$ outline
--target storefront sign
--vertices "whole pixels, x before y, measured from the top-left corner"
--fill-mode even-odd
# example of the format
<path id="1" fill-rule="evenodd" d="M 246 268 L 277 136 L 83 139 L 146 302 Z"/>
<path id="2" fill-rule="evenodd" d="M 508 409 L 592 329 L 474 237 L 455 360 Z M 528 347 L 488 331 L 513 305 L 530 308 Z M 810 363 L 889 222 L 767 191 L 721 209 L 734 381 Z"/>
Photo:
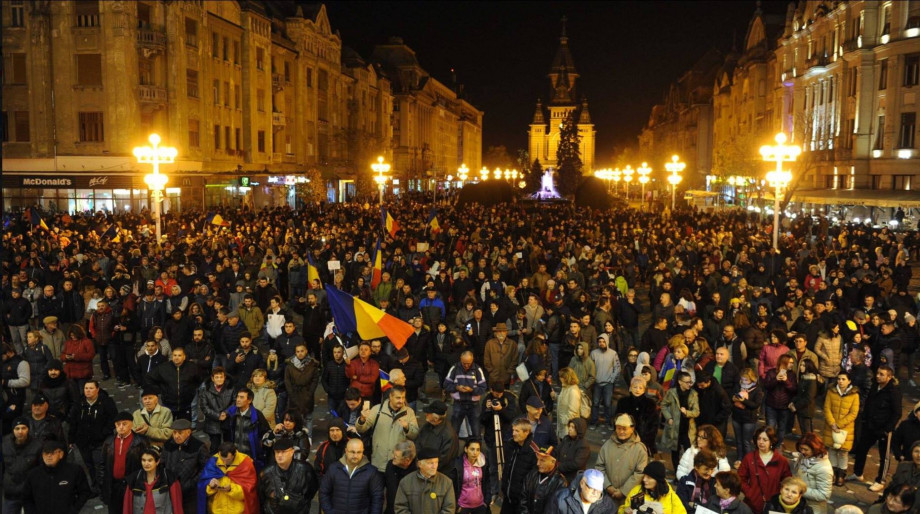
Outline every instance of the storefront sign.
<path id="1" fill-rule="evenodd" d="M 268 184 L 275 185 L 289 185 L 287 186 L 303 183 L 308 183 L 309 179 L 304 176 L 286 175 L 288 176 L 269 176 L 267 180 Z"/>
<path id="2" fill-rule="evenodd" d="M 16 175 L 4 173 L 2 179 L 2 187 L 43 188 L 85 188 L 90 189 L 97 188 L 101 189 L 116 188 L 133 188 L 133 181 L 131 176 L 120 175 L 116 176 L 104 175 L 54 176 Z"/>

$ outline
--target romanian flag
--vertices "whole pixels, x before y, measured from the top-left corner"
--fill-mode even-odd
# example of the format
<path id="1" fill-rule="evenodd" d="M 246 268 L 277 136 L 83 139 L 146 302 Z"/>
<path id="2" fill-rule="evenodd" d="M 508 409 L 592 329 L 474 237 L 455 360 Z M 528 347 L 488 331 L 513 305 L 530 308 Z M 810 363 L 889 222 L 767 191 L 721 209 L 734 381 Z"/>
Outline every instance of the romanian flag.
<path id="1" fill-rule="evenodd" d="M 381 392 L 385 392 L 392 387 L 389 380 L 389 374 L 380 369 L 379 373 L 380 377 L 380 382 Z"/>
<path id="2" fill-rule="evenodd" d="M 395 237 L 396 232 L 401 228 L 397 221 L 390 214 L 384 207 L 381 207 L 381 217 L 382 227 L 388 232 L 391 237 Z"/>
<path id="3" fill-rule="evenodd" d="M 321 283 L 321 279 L 318 270 L 314 261 L 311 254 L 307 251 L 308 275 L 308 283 L 312 285 L 314 280 L 319 280 Z"/>
<path id="4" fill-rule="evenodd" d="M 371 282 L 371 288 L 376 289 L 382 279 L 382 257 L 380 249 L 380 239 L 378 238 L 377 240 L 373 263 L 373 268 Z"/>
<path id="5" fill-rule="evenodd" d="M 113 224 L 109 226 L 109 228 L 100 236 L 104 239 L 112 239 L 119 235 L 115 224 Z"/>
<path id="6" fill-rule="evenodd" d="M 38 213 L 33 208 L 28 208 L 29 214 L 30 222 L 32 226 L 38 226 L 46 231 L 50 231 L 48 226 Z"/>
<path id="7" fill-rule="evenodd" d="M 430 226 L 432 234 L 438 234 L 441 230 L 440 224 L 437 215 L 437 210 L 432 206 L 427 223 Z"/>
<path id="8" fill-rule="evenodd" d="M 355 332 L 364 340 L 387 337 L 397 349 L 401 349 L 414 331 L 413 327 L 407 323 L 369 304 L 342 291 L 327 283 L 325 287 L 328 300 L 336 326 L 342 333 Z"/>
<path id="9" fill-rule="evenodd" d="M 222 226 L 230 226 L 230 223 L 224 220 L 221 215 L 214 213 L 210 213 L 206 219 L 208 223 L 215 225 Z"/>

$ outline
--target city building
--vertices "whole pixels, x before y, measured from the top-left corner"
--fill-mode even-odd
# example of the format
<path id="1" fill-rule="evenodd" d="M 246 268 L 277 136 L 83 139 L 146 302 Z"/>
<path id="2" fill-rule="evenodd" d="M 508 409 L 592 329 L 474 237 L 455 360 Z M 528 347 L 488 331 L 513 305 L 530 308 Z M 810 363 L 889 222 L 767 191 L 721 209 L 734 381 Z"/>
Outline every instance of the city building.
<path id="1" fill-rule="evenodd" d="M 590 117 L 587 99 L 578 97 L 576 83 L 579 78 L 569 46 L 565 28 L 565 18 L 558 47 L 549 72 L 550 92 L 548 104 L 544 107 L 541 100 L 537 100 L 535 113 L 528 132 L 529 140 L 529 155 L 531 160 L 539 160 L 543 168 L 555 167 L 557 150 L 560 134 L 560 128 L 564 120 L 572 116 L 576 124 L 580 139 L 579 149 L 585 175 L 592 173 L 594 168 L 596 131 Z"/>
<path id="2" fill-rule="evenodd" d="M 79 1 L 9 0 L 0 7 L 3 31 L 2 163 L 4 210 L 38 204 L 45 209 L 65 211 L 145 209 L 151 204 L 144 178 L 151 166 L 138 164 L 132 153 L 133 147 L 147 144 L 147 135 L 154 132 L 179 151 L 175 164 L 161 166 L 168 179 L 164 210 L 220 205 L 296 205 L 302 201 L 342 201 L 355 195 L 358 181 L 370 179 L 369 164 L 377 154 L 390 158 L 393 103 L 389 79 L 346 49 L 330 25 L 324 6 L 278 1 Z"/>

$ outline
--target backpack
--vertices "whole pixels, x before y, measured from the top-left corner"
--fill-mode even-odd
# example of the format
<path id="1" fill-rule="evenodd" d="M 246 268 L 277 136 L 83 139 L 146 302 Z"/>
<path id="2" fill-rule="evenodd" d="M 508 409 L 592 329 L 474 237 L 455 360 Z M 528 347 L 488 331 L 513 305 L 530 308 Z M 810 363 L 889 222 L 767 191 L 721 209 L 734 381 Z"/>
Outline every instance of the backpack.
<path id="1" fill-rule="evenodd" d="M 589 419 L 591 415 L 592 405 L 592 401 L 584 390 L 579 390 L 581 397 L 579 412 L 580 417 L 585 419 Z"/>

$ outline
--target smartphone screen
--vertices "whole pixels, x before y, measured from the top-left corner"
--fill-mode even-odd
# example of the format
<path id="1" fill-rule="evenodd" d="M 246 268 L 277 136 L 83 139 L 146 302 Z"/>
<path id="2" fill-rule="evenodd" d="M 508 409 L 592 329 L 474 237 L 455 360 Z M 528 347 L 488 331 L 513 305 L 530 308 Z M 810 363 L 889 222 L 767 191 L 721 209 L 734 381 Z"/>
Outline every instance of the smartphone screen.
<path id="1" fill-rule="evenodd" d="M 363 403 L 363 410 L 369 410 L 371 406 L 370 401 L 365 400 Z"/>

